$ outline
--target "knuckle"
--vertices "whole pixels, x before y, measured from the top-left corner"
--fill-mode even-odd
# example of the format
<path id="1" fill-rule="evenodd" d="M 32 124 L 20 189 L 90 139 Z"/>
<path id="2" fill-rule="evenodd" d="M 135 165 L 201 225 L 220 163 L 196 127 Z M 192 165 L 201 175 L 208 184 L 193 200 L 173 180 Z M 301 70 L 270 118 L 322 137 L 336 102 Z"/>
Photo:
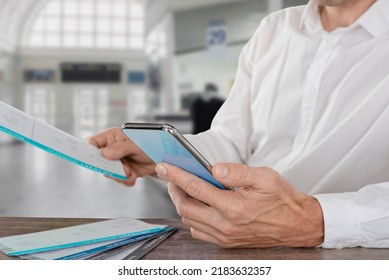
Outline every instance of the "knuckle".
<path id="1" fill-rule="evenodd" d="M 268 167 L 262 167 L 261 166 L 260 171 L 262 175 L 262 180 L 266 182 L 267 184 L 272 185 L 278 184 L 279 180 L 279 177 L 277 173 L 272 169 Z"/>
<path id="2" fill-rule="evenodd" d="M 169 182 L 168 182 L 167 186 L 168 190 L 168 194 L 170 195 L 171 198 L 174 194 L 174 190 L 175 186 L 173 183 Z"/>
<path id="3" fill-rule="evenodd" d="M 199 197 L 201 194 L 201 188 L 199 184 L 198 180 L 194 179 L 192 179 L 188 181 L 186 185 L 186 192 L 190 195 L 195 198 Z"/>
<path id="4" fill-rule="evenodd" d="M 181 218 L 182 216 L 182 211 L 179 204 L 176 204 L 176 209 L 177 213 Z"/>
<path id="5" fill-rule="evenodd" d="M 190 227 L 191 225 L 189 220 L 183 217 L 182 218 L 182 223 L 187 226 Z"/>
<path id="6" fill-rule="evenodd" d="M 107 140 L 109 141 L 106 141 L 110 144 L 115 143 L 115 133 L 108 133 L 107 136 Z"/>
<path id="7" fill-rule="evenodd" d="M 182 217 L 187 217 L 188 212 L 188 208 L 186 207 L 184 203 L 183 204 L 180 200 L 178 201 L 177 202 L 176 207 L 178 215 Z"/>
<path id="8" fill-rule="evenodd" d="M 232 210 L 231 217 L 234 220 L 239 220 L 243 217 L 241 216 L 245 216 L 244 214 L 246 209 L 246 205 L 241 201 L 237 202 L 236 202 Z"/>
<path id="9" fill-rule="evenodd" d="M 199 237 L 197 231 L 192 228 L 190 228 L 190 232 L 192 237 L 195 239 L 199 239 Z"/>
<path id="10" fill-rule="evenodd" d="M 225 215 L 228 220 L 233 221 L 239 220 L 242 216 L 243 212 L 243 206 L 239 206 L 240 204 L 241 203 L 236 203 L 238 204 L 231 205 L 230 206 L 225 208 Z"/>
<path id="11" fill-rule="evenodd" d="M 233 245 L 230 240 L 226 237 L 222 236 L 223 237 L 218 237 L 218 242 L 217 244 L 221 247 L 225 249 L 233 248 Z"/>
<path id="12" fill-rule="evenodd" d="M 128 149 L 124 143 L 122 142 L 116 142 L 116 143 L 112 145 L 112 149 L 114 149 L 116 153 L 116 154 L 120 159 L 123 158 L 124 158 L 129 155 L 129 153 Z"/>
<path id="13" fill-rule="evenodd" d="M 239 167 L 238 177 L 237 180 L 238 184 L 241 184 L 245 182 L 247 177 L 248 177 L 249 169 L 250 168 L 246 165 L 239 165 L 240 169 Z"/>
<path id="14" fill-rule="evenodd" d="M 221 227 L 221 229 L 222 233 L 228 236 L 235 234 L 235 226 L 229 223 L 224 223 Z"/>
<path id="15" fill-rule="evenodd" d="M 204 235 L 201 231 L 197 230 L 190 226 L 189 225 L 190 229 L 190 233 L 193 239 L 204 241 L 210 242 L 209 241 Z"/>

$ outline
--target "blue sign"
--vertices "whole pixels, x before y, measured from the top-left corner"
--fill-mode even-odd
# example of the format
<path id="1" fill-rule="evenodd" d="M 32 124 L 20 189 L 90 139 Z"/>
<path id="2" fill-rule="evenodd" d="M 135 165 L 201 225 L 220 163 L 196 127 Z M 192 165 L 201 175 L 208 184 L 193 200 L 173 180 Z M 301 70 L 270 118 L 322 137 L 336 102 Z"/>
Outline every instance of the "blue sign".
<path id="1" fill-rule="evenodd" d="M 28 69 L 24 71 L 24 80 L 27 82 L 54 82 L 55 78 L 55 71 L 53 70 L 42 70 Z"/>
<path id="2" fill-rule="evenodd" d="M 207 43 L 208 47 L 223 46 L 227 45 L 227 34 L 228 36 L 226 24 L 224 20 L 214 20 L 209 23 L 209 26 L 207 32 Z"/>
<path id="3" fill-rule="evenodd" d="M 146 79 L 146 75 L 145 72 L 141 71 L 130 71 L 132 72 L 128 72 L 128 83 L 133 84 L 144 84 Z"/>

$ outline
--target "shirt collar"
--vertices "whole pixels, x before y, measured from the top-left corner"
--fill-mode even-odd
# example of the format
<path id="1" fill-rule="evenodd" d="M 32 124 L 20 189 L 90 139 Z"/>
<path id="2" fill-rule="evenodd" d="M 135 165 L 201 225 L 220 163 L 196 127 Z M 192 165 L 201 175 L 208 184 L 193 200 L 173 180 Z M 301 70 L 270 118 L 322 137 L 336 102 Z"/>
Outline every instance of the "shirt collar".
<path id="1" fill-rule="evenodd" d="M 376 37 L 381 35 L 389 31 L 389 0 L 378 0 L 355 22 L 369 32 L 372 36 Z M 322 26 L 319 14 L 319 7 L 315 4 L 313 0 L 310 0 L 306 6 L 301 19 L 299 27 L 301 29 L 304 27 L 306 27 L 313 31 L 317 31 L 322 28 Z"/>
<path id="2" fill-rule="evenodd" d="M 319 12 L 319 7 L 312 1 L 313 0 L 309 1 L 304 10 L 300 23 L 299 28 L 301 29 L 305 26 L 310 29 L 313 30 L 317 29 L 318 27 L 322 27 Z"/>
<path id="3" fill-rule="evenodd" d="M 389 0 L 378 0 L 357 20 L 357 23 L 365 29 L 372 35 L 375 37 L 382 35 L 389 31 Z"/>

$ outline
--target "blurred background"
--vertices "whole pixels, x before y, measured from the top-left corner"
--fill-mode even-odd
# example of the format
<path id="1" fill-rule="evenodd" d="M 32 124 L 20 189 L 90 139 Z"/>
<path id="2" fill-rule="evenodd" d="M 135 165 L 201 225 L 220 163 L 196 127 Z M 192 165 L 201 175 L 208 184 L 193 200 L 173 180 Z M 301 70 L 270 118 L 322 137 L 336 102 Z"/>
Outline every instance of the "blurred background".
<path id="1" fill-rule="evenodd" d="M 85 138 L 105 128 L 113 126 L 119 127 L 127 121 L 154 121 L 171 123 L 184 133 L 197 133 L 207 129 L 213 116 L 227 97 L 233 83 L 240 51 L 266 15 L 286 7 L 307 4 L 306 0 L 0 0 L 0 100 L 79 138 Z M 178 216 L 167 194 L 165 184 L 148 178 L 139 180 L 135 188 L 125 188 L 98 174 L 78 167 L 0 133 L 0 216 L 83 217 L 98 217 L 173 218 Z"/>

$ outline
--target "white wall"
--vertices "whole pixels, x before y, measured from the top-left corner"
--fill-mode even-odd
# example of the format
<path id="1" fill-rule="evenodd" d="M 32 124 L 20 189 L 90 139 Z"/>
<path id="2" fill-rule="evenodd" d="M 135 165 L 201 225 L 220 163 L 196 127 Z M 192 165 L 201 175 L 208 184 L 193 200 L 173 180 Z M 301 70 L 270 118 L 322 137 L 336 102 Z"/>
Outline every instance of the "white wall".
<path id="1" fill-rule="evenodd" d="M 207 48 L 207 39 L 206 35 L 211 21 L 218 20 L 224 20 L 228 33 L 227 43 L 228 45 L 245 42 L 250 38 L 258 26 L 261 20 L 268 12 L 268 6 L 267 1 L 259 0 L 251 0 L 235 3 L 224 4 L 175 13 L 175 23 L 176 53 L 188 52 L 201 50 Z"/>
<path id="2" fill-rule="evenodd" d="M 220 96 L 226 98 L 228 95 L 235 77 L 238 61 L 239 54 L 243 46 L 244 45 L 235 45 L 216 52 L 206 50 L 202 51 L 177 55 L 175 59 L 174 68 L 175 86 L 175 95 L 179 98 L 180 94 L 193 93 L 200 93 L 204 91 L 204 85 L 210 81 L 218 86 Z"/>

